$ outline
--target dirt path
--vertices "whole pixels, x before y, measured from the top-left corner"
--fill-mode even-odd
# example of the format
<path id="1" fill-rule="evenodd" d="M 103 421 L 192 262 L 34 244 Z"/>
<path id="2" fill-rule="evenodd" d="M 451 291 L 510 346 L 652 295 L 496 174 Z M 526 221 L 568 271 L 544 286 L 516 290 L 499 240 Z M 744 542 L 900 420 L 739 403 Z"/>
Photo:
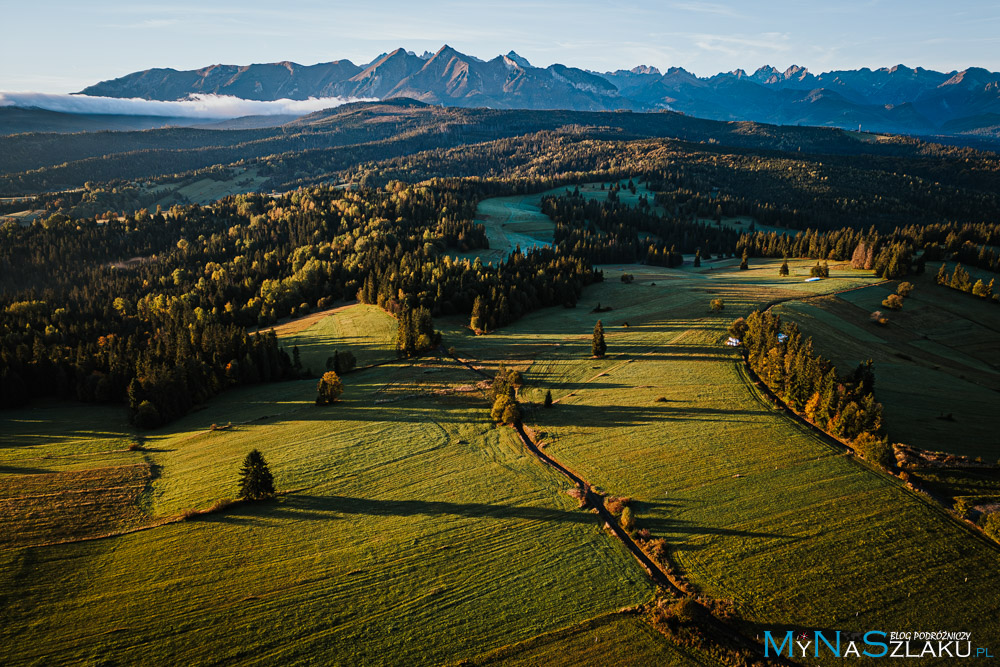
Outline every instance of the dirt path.
<path id="1" fill-rule="evenodd" d="M 625 547 L 639 563 L 656 585 L 679 597 L 687 597 L 688 595 L 670 573 L 645 553 L 639 545 L 621 526 L 614 515 L 604 506 L 604 497 L 593 491 L 590 485 L 585 479 L 542 451 L 528 435 L 522 423 L 518 420 L 513 427 L 524 447 L 544 465 L 551 468 L 570 481 L 582 494 L 584 506 L 592 508 L 610 531 Z M 704 625 L 717 636 L 735 644 L 741 649 L 749 651 L 754 656 L 762 655 L 762 645 L 746 636 L 712 614 L 708 614 Z M 489 379 L 489 375 L 476 367 L 470 362 L 449 354 L 442 348 L 442 352 L 481 377 Z M 630 359 L 609 370 L 596 375 L 593 380 L 634 360 Z M 786 660 L 777 660 L 781 664 L 796 664 Z"/>

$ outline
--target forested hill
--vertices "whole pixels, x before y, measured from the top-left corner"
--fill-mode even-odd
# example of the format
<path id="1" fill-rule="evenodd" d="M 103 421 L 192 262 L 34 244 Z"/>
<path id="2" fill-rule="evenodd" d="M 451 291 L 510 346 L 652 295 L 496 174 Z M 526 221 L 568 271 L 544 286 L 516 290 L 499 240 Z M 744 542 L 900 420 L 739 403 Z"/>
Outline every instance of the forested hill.
<path id="1" fill-rule="evenodd" d="M 232 130 L 177 128 L 129 132 L 110 132 L 57 135 L 39 133 L 0 137 L 0 194 L 16 195 L 74 188 L 89 182 L 146 179 L 182 173 L 218 165 L 244 164 L 265 158 L 264 163 L 295 161 L 296 155 L 311 163 L 326 158 L 338 171 L 366 162 L 440 148 L 447 148 L 546 131 L 569 133 L 580 138 L 622 139 L 665 138 L 759 150 L 809 154 L 889 156 L 961 160 L 964 169 L 976 169 L 980 163 L 993 159 L 989 153 L 930 144 L 906 137 L 847 132 L 829 128 L 776 126 L 757 123 L 710 121 L 671 112 L 649 113 L 509 110 L 444 108 L 405 99 L 384 102 L 351 104 L 310 115 L 280 127 Z M 286 181 L 272 179 L 266 187 L 280 188 Z M 299 177 L 308 176 L 308 169 L 294 169 Z"/>

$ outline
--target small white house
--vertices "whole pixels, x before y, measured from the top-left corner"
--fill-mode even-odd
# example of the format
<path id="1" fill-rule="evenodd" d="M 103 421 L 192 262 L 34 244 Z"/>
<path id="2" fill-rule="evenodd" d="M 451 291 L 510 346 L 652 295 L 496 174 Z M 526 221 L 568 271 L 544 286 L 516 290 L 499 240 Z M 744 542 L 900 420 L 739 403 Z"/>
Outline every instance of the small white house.
<path id="1" fill-rule="evenodd" d="M 731 347 L 737 347 L 741 345 L 741 341 L 733 337 L 729 337 L 725 344 Z"/>

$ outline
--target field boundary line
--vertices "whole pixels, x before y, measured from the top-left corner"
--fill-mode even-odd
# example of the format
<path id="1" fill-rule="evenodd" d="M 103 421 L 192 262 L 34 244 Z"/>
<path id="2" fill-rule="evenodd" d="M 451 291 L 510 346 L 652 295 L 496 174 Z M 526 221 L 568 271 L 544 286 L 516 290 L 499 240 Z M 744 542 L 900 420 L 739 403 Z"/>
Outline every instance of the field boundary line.
<path id="1" fill-rule="evenodd" d="M 749 365 L 746 350 L 743 350 L 736 365 L 744 384 L 760 402 L 791 420 L 797 427 L 806 431 L 817 441 L 829 448 L 847 456 L 856 466 L 870 474 L 890 482 L 901 491 L 917 499 L 930 509 L 942 516 L 974 538 L 995 551 L 1000 552 L 1000 544 L 990 538 L 976 525 L 953 515 L 935 495 L 922 489 L 919 490 L 893 473 L 878 467 L 861 457 L 853 447 L 814 424 L 793 410 L 781 399 L 768 386 Z M 770 303 L 764 313 L 775 305 L 797 299 L 786 299 L 776 303 Z M 837 294 L 863 288 L 859 287 L 830 294 Z M 882 285 L 890 281 L 883 281 L 872 285 Z"/>
<path id="2" fill-rule="evenodd" d="M 583 478 L 553 458 L 542 452 L 536 444 L 527 434 L 521 420 L 517 420 L 511 427 L 527 450 L 542 464 L 551 468 L 569 480 L 583 495 L 583 504 L 593 509 L 606 528 L 613 534 L 632 555 L 656 585 L 682 598 L 690 597 L 673 577 L 646 553 L 621 526 L 612 513 L 605 507 L 603 496 L 593 491 L 590 484 Z M 706 626 L 755 655 L 761 650 L 761 645 L 752 640 L 709 613 Z M 476 368 L 469 362 L 449 353 L 448 356 L 481 376 L 488 377 L 484 372 Z M 796 664 L 785 660 L 780 660 L 780 664 Z"/>

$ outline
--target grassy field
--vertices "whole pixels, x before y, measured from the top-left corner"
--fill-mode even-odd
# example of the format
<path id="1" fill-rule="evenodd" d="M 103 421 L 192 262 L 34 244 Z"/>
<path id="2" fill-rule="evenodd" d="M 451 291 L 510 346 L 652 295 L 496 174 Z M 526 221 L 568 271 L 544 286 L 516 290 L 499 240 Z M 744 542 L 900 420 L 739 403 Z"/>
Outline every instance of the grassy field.
<path id="1" fill-rule="evenodd" d="M 315 407 L 315 379 L 247 387 L 227 392 L 169 427 L 142 435 L 142 451 L 127 451 L 136 440 L 120 409 L 50 404 L 7 416 L 0 429 L 12 435 L 0 449 L 0 519 L 20 531 L 0 542 L 0 663 L 9 664 L 97 663 L 127 653 L 130 663 L 436 664 L 467 659 L 484 664 L 706 664 L 707 658 L 675 647 L 635 617 L 607 614 L 651 599 L 652 585 L 632 559 L 567 492 L 569 483 L 533 459 L 509 430 L 489 424 L 478 376 L 451 360 L 434 357 L 395 362 L 393 319 L 369 306 L 355 305 L 293 321 L 276 328 L 286 345 L 299 345 L 306 366 L 320 365 L 334 348 L 354 350 L 361 364 L 388 363 L 346 375 L 341 403 Z M 955 629 L 989 640 L 1000 610 L 1000 553 L 898 483 L 849 459 L 763 402 L 743 376 L 736 352 L 721 345 L 729 320 L 769 301 L 811 299 L 844 290 L 843 302 L 880 289 L 872 275 L 833 265 L 830 279 L 806 284 L 810 261 L 791 261 L 792 276 L 778 277 L 779 261 L 757 260 L 747 272 L 723 263 L 685 271 L 629 265 L 604 267 L 606 282 L 587 289 L 576 308 L 539 311 L 489 336 L 472 336 L 463 317 L 437 321 L 448 344 L 489 371 L 501 362 L 525 369 L 526 422 L 543 439 L 545 450 L 606 493 L 633 498 L 639 525 L 670 542 L 671 556 L 701 592 L 734 602 L 750 637 L 774 628 Z M 206 508 L 235 494 L 240 461 L 255 446 L 264 451 L 284 496 L 116 537 L 51 546 L 27 546 L 112 532 Z M 67 492 L 93 495 L 94 524 L 68 525 Z M 590 358 L 590 332 L 598 317 L 606 324 L 608 357 Z M 549 388 L 558 402 L 548 411 L 538 405 Z M 709 311 L 712 298 L 724 299 L 725 311 Z M 637 276 L 630 286 L 617 280 L 622 271 Z M 599 315 L 591 311 L 598 302 L 615 308 Z"/>
<path id="2" fill-rule="evenodd" d="M 298 329 L 296 321 L 283 326 L 291 328 L 275 330 L 282 338 L 282 344 L 289 349 L 295 345 L 299 347 L 303 365 L 318 375 L 326 370 L 326 360 L 335 350 L 354 353 L 359 367 L 395 358 L 396 319 L 375 306 L 363 304 L 356 304 L 335 309 L 314 320 L 311 316 L 303 319 L 310 324 L 304 329 Z"/>
<path id="3" fill-rule="evenodd" d="M 183 197 L 185 201 L 197 204 L 207 204 L 230 195 L 259 191 L 262 185 L 267 181 L 267 177 L 260 176 L 255 168 L 235 169 L 232 177 L 225 180 L 218 180 L 206 178 L 191 182 L 187 180 L 173 183 L 163 183 L 155 186 L 149 190 L 161 197 L 160 203 L 166 205 L 173 203 L 177 200 L 178 196 Z"/>
<path id="4" fill-rule="evenodd" d="M 22 226 L 28 226 L 35 220 L 44 216 L 47 212 L 43 209 L 30 209 L 22 211 L 5 214 L 0 214 L 0 222 L 11 220 Z"/>
<path id="5" fill-rule="evenodd" d="M 711 275 L 623 266 L 637 276 L 634 285 L 622 285 L 609 270 L 606 283 L 588 290 L 576 309 L 533 314 L 497 334 L 474 338 L 457 327 L 450 333 L 461 353 L 494 363 L 502 359 L 526 369 L 525 400 L 539 403 L 548 388 L 558 402 L 551 410 L 535 408 L 527 419 L 546 443 L 546 451 L 607 493 L 635 498 L 639 525 L 670 541 L 673 557 L 701 591 L 736 602 L 750 634 L 778 626 L 859 630 L 875 627 L 962 627 L 981 637 L 992 636 L 992 620 L 1000 611 L 1000 551 L 976 538 L 897 482 L 850 460 L 761 401 L 742 376 L 736 354 L 721 345 L 727 322 L 757 305 L 781 298 L 798 298 L 875 282 L 868 274 L 833 267 L 830 279 L 806 284 L 801 277 L 778 278 L 778 262 L 761 262 L 748 272 L 716 270 Z M 602 361 L 589 358 L 590 331 L 599 316 L 604 321 L 609 354 Z M 722 315 L 710 314 L 707 302 L 717 295 L 727 304 Z M 598 302 L 615 305 L 613 311 L 599 315 L 587 311 Z M 794 274 L 807 270 L 809 262 L 794 262 Z"/>
<path id="6" fill-rule="evenodd" d="M 248 450 L 258 446 L 269 460 L 279 489 L 294 491 L 273 502 L 243 506 L 115 538 L 33 548 L 0 543 L 0 659 L 5 664 L 100 662 L 127 650 L 130 664 L 272 663 L 434 664 L 480 654 L 647 600 L 652 586 L 621 545 L 607 536 L 591 513 L 578 509 L 566 483 L 527 454 L 510 431 L 489 425 L 475 375 L 452 361 L 427 359 L 390 364 L 349 374 L 342 402 L 326 409 L 314 406 L 315 380 L 244 388 L 226 393 L 200 411 L 144 438 L 144 452 L 127 454 L 148 457 L 155 479 L 143 502 L 150 518 L 170 516 L 235 495 L 239 463 Z M 61 450 L 105 451 L 118 444 L 117 431 L 80 431 L 66 434 Z M 48 428 L 41 420 L 22 425 L 19 439 L 26 452 Z M 373 344 L 386 345 L 385 330 L 365 329 Z M 232 429 L 208 431 L 210 423 L 234 421 Z M 356 307 L 358 323 L 372 319 L 364 307 Z M 108 512 L 137 505 L 124 500 Z M 56 478 L 40 473 L 33 477 L 52 483 Z"/>
<path id="7" fill-rule="evenodd" d="M 596 619 L 512 646 L 472 661 L 474 665 L 545 666 L 570 665 L 647 665 L 668 666 L 721 664 L 705 653 L 675 646 L 643 619 L 616 615 Z"/>
<path id="8" fill-rule="evenodd" d="M 534 247 L 549 245 L 553 242 L 554 225 L 549 217 L 541 213 L 539 206 L 542 194 L 492 198 L 484 200 L 477 206 L 475 222 L 484 225 L 489 245 L 488 249 L 458 254 L 460 258 L 469 258 L 480 257 L 484 263 L 503 261 L 519 244 L 524 252 Z"/>
<path id="9" fill-rule="evenodd" d="M 561 196 L 573 191 L 578 186 L 557 188 L 536 194 L 489 198 L 482 201 L 477 206 L 475 222 L 483 224 L 490 245 L 489 249 L 457 254 L 461 258 L 481 258 L 485 263 L 502 261 L 519 245 L 522 251 L 552 243 L 555 226 L 551 219 L 540 211 L 541 199 L 546 196 Z M 581 196 L 587 199 L 607 200 L 608 191 L 599 182 L 578 185 Z M 645 195 L 652 201 L 653 194 L 642 185 L 638 185 L 635 194 L 623 187 L 618 194 L 619 201 L 632 206 L 637 205 L 640 196 Z M 626 179 L 621 182 L 623 186 L 627 183 Z"/>
<path id="10" fill-rule="evenodd" d="M 845 370 L 870 357 L 875 361 L 877 398 L 883 403 L 886 428 L 893 440 L 925 449 L 986 458 L 994 462 L 1000 454 L 1000 438 L 996 430 L 994 409 L 1000 389 L 1000 365 L 995 354 L 1000 347 L 1000 309 L 995 304 L 935 284 L 931 275 L 913 281 L 916 287 L 899 312 L 885 311 L 880 302 L 895 289 L 895 283 L 863 289 L 835 297 L 783 304 L 775 310 L 788 320 L 795 321 L 806 334 L 813 337 L 818 350 Z M 891 322 L 883 328 L 870 323 L 869 314 L 877 309 L 884 311 Z"/>

